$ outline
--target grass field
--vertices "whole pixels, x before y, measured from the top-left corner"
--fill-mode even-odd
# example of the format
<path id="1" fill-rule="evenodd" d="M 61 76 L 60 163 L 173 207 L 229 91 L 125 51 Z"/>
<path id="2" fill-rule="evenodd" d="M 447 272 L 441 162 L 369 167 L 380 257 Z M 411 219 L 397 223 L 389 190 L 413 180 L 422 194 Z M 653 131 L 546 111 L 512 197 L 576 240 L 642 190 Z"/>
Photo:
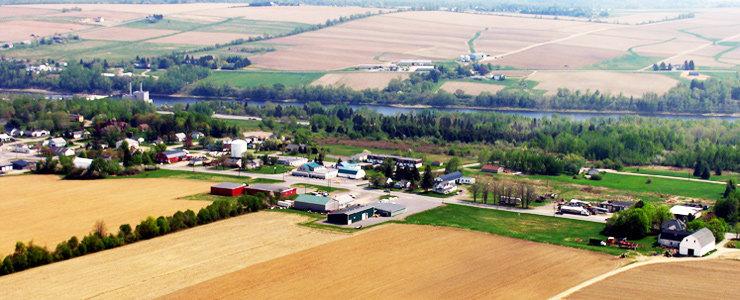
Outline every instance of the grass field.
<path id="1" fill-rule="evenodd" d="M 272 166 L 261 166 L 260 168 L 244 171 L 248 173 L 265 174 L 282 174 L 290 171 L 294 168 L 293 167 L 282 165 L 276 165 Z"/>
<path id="2" fill-rule="evenodd" d="M 275 84 L 282 84 L 286 86 L 294 86 L 307 85 L 321 77 L 324 73 L 312 72 L 279 72 L 257 71 L 221 71 L 217 72 L 213 72 L 206 78 L 199 82 L 206 82 L 218 85 L 228 85 L 237 88 L 250 88 L 262 86 L 267 86 L 271 87 Z"/>
<path id="3" fill-rule="evenodd" d="M 213 182 L 230 181 L 235 181 L 248 182 L 251 177 L 243 176 L 237 176 L 217 174 L 184 171 L 161 169 L 144 172 L 136 175 L 121 177 L 110 177 L 114 178 L 169 178 L 188 179 Z"/>
<path id="4" fill-rule="evenodd" d="M 338 192 L 346 192 L 349 190 L 342 188 L 330 187 L 328 186 L 312 184 L 304 183 L 299 183 L 297 184 L 293 184 L 292 187 L 302 188 L 307 189 L 309 189 L 317 191 L 324 191 L 329 193 Z M 303 191 L 299 189 L 299 194 Z"/>
<path id="5" fill-rule="evenodd" d="M 648 65 L 650 65 L 661 60 L 661 58 L 644 56 L 638 54 L 634 52 L 630 52 L 627 54 L 614 58 L 608 59 L 599 63 L 593 65 L 590 67 L 594 69 L 605 70 L 638 70 Z"/>
<path id="6" fill-rule="evenodd" d="M 624 253 L 625 250 L 612 247 L 601 247 L 588 245 L 589 238 L 598 238 L 604 240 L 608 238 L 601 233 L 605 224 L 570 219 L 519 213 L 450 204 L 407 217 L 406 222 L 412 224 L 442 226 L 461 228 L 491 233 L 504 236 L 533 241 L 596 251 L 615 255 Z M 656 237 L 648 237 L 642 240 L 637 241 L 640 245 L 637 251 L 646 252 L 654 251 L 653 245 L 656 241 Z"/>
<path id="7" fill-rule="evenodd" d="M 0 277 L 0 288 L 3 292 L 2 298 L 15 299 L 51 299 L 60 298 L 81 299 L 99 298 L 114 299 L 152 299 L 201 282 L 251 266 L 349 236 L 345 234 L 301 227 L 295 224 L 309 220 L 297 214 L 285 214 L 270 212 L 258 212 L 224 220 L 118 248 Z"/>
<path id="8" fill-rule="evenodd" d="M 193 298 L 198 299 L 223 298 L 235 299 L 254 298 L 295 299 L 307 296 L 317 299 L 340 299 L 349 298 L 390 299 L 546 299 L 578 283 L 618 267 L 623 262 L 607 255 L 468 231 L 448 228 L 395 224 L 369 230 L 346 239 L 340 240 L 237 271 L 170 294 L 165 299 Z"/>
<path id="9" fill-rule="evenodd" d="M 52 249 L 60 242 L 68 239 L 74 235 L 80 237 L 91 232 L 97 220 L 103 220 L 111 232 L 115 232 L 120 224 L 137 224 L 148 216 L 170 215 L 178 210 L 198 210 L 209 202 L 177 200 L 183 197 L 209 191 L 210 182 L 167 178 L 137 179 L 131 178 L 116 180 L 62 180 L 59 176 L 47 175 L 29 175 L 27 176 L 13 176 L 0 178 L 0 194 L 4 196 L 0 202 L 0 254 L 10 253 L 17 241 L 34 241 L 35 245 L 46 246 Z"/>
<path id="10" fill-rule="evenodd" d="M 256 120 L 248 120 L 226 119 L 220 119 L 225 123 L 230 126 L 236 126 L 242 131 L 255 131 L 263 129 L 259 126 L 262 124 L 262 121 Z"/>
<path id="11" fill-rule="evenodd" d="M 685 178 L 700 179 L 697 177 L 692 176 L 693 170 L 689 169 L 685 171 L 674 170 L 664 169 L 658 169 L 647 167 L 627 167 L 622 171 L 641 174 L 654 175 L 669 176 L 676 177 Z M 740 182 L 740 174 L 732 173 L 729 175 L 724 174 L 722 175 L 716 175 L 715 176 L 713 172 L 709 180 L 716 181 L 725 182 L 730 179 L 734 180 L 736 184 Z"/>
<path id="12" fill-rule="evenodd" d="M 720 198 L 721 194 L 724 190 L 724 186 L 719 184 L 698 182 L 660 178 L 649 177 L 614 174 L 602 174 L 603 179 L 598 181 L 592 180 L 588 180 L 584 178 L 574 179 L 570 176 L 565 175 L 557 176 L 549 176 L 533 175 L 528 177 L 536 179 L 575 184 L 595 186 L 634 192 L 645 192 L 705 199 L 716 200 Z M 647 184 L 648 177 L 652 182 Z"/>

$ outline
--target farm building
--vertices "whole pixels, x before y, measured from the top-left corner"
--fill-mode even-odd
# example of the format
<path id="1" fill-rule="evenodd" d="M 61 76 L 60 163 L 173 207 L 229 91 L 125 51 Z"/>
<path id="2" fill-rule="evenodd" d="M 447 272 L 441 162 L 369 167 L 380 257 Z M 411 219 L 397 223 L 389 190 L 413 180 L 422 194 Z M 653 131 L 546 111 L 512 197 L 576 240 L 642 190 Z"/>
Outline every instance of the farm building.
<path id="1" fill-rule="evenodd" d="M 336 195 L 331 198 L 338 203 L 338 208 L 343 208 L 347 207 L 356 200 L 353 197 L 348 194 L 344 194 L 340 195 Z"/>
<path id="2" fill-rule="evenodd" d="M 447 182 L 442 182 L 440 183 L 435 185 L 433 189 L 433 192 L 440 194 L 450 194 L 457 191 L 457 185 L 453 183 Z"/>
<path id="3" fill-rule="evenodd" d="M 3 133 L 1 134 L 0 135 L 0 142 L 7 142 L 11 141 L 11 136 L 7 134 Z"/>
<path id="4" fill-rule="evenodd" d="M 237 139 L 238 140 L 233 140 L 230 145 L 231 149 L 231 158 L 236 158 L 241 159 L 244 155 L 248 148 L 248 144 L 245 140 Z"/>
<path id="5" fill-rule="evenodd" d="M 674 219 L 663 222 L 661 226 L 660 233 L 658 237 L 658 243 L 662 246 L 674 248 L 678 248 L 681 242 L 686 236 L 690 235 L 690 232 L 687 231 L 685 223 L 683 221 Z"/>
<path id="6" fill-rule="evenodd" d="M 715 249 L 715 239 L 713 234 L 708 228 L 703 228 L 685 237 L 681 242 L 679 246 L 679 254 L 687 256 L 692 256 L 701 257 Z"/>
<path id="7" fill-rule="evenodd" d="M 163 163 L 175 163 L 183 160 L 187 157 L 187 153 L 181 150 L 169 150 L 171 151 L 166 151 L 158 153 L 156 157 L 158 162 Z"/>
<path id="8" fill-rule="evenodd" d="M 674 215 L 675 218 L 683 220 L 687 222 L 699 217 L 702 215 L 702 208 L 682 205 L 676 205 L 670 208 L 670 213 Z"/>
<path id="9" fill-rule="evenodd" d="M 295 200 L 294 204 L 294 208 L 299 210 L 319 212 L 325 212 L 337 210 L 339 206 L 338 202 L 327 197 L 312 195 L 304 194 L 300 194 Z"/>
<path id="10" fill-rule="evenodd" d="M 60 138 L 54 138 L 50 139 L 48 145 L 53 148 L 62 148 L 66 146 L 67 144 L 67 143 L 64 139 L 59 137 Z"/>
<path id="11" fill-rule="evenodd" d="M 75 157 L 72 162 L 74 167 L 78 169 L 88 169 L 92 163 L 93 160 L 88 158 Z"/>
<path id="12" fill-rule="evenodd" d="M 463 176 L 461 172 L 457 171 L 451 173 L 440 176 L 434 179 L 435 183 L 439 184 L 444 183 L 449 183 L 453 184 L 458 183 L 459 180 L 463 178 Z"/>
<path id="13" fill-rule="evenodd" d="M 504 172 L 504 168 L 500 166 L 491 164 L 486 164 L 480 168 L 482 172 L 493 173 L 502 173 Z"/>
<path id="14" fill-rule="evenodd" d="M 395 162 L 397 167 L 415 167 L 418 169 L 422 167 L 423 160 L 421 159 L 405 157 L 391 155 L 373 154 L 369 154 L 364 158 L 367 162 L 375 165 L 379 165 L 383 163 L 387 158 Z"/>
<path id="15" fill-rule="evenodd" d="M 9 163 L 7 164 L 0 164 L 0 174 L 3 174 L 11 171 L 15 168 L 13 168 L 13 164 Z"/>
<path id="16" fill-rule="evenodd" d="M 136 140 L 128 138 L 121 140 L 116 142 L 115 147 L 120 149 L 123 144 L 125 141 L 128 145 L 129 149 L 130 149 L 134 150 L 139 148 L 139 142 Z"/>
<path id="17" fill-rule="evenodd" d="M 338 176 L 341 177 L 353 179 L 361 179 L 365 177 L 366 173 L 359 165 L 347 162 L 342 162 L 338 164 L 337 163 L 336 167 L 338 171 Z"/>
<path id="18" fill-rule="evenodd" d="M 25 169 L 29 167 L 29 162 L 24 160 L 17 160 L 12 162 L 13 168 L 16 170 L 21 170 Z"/>
<path id="19" fill-rule="evenodd" d="M 349 225 L 367 219 L 373 215 L 376 209 L 372 206 L 355 206 L 351 207 L 347 207 L 347 208 L 329 213 L 326 220 L 330 223 L 342 225 Z"/>
<path id="20" fill-rule="evenodd" d="M 292 172 L 293 176 L 305 177 L 321 179 L 331 179 L 337 177 L 338 173 L 337 169 L 329 169 L 322 165 L 315 162 L 310 162 L 302 165 L 296 170 Z"/>
<path id="21" fill-rule="evenodd" d="M 245 188 L 245 193 L 251 195 L 256 195 L 261 193 L 268 195 L 273 195 L 282 199 L 288 198 L 297 194 L 297 189 L 293 187 L 288 187 L 276 185 L 260 184 L 253 184 L 255 185 L 250 185 Z"/>
<path id="22" fill-rule="evenodd" d="M 610 200 L 602 202 L 598 205 L 598 206 L 607 210 L 607 212 L 612 213 L 613 213 L 625 210 L 633 206 L 635 202 L 627 201 L 615 201 Z"/>
<path id="23" fill-rule="evenodd" d="M 244 194 L 245 190 L 245 184 L 239 183 L 224 182 L 211 186 L 211 194 L 214 195 L 234 197 Z"/>
<path id="24" fill-rule="evenodd" d="M 406 212 L 406 207 L 402 205 L 394 203 L 378 203 L 372 206 L 375 208 L 377 214 L 384 217 L 391 217 L 402 214 Z"/>

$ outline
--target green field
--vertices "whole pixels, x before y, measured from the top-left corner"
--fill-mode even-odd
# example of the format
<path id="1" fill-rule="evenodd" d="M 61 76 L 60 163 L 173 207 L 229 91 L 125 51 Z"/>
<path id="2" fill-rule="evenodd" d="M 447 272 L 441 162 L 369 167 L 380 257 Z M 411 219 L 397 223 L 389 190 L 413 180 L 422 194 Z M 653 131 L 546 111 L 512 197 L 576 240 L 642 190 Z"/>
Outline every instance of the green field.
<path id="1" fill-rule="evenodd" d="M 189 31 L 203 26 L 208 24 L 174 19 L 167 19 L 167 18 L 158 22 L 152 23 L 142 20 L 125 24 L 124 27 L 143 29 L 173 30 L 178 31 Z"/>
<path id="2" fill-rule="evenodd" d="M 643 174 L 654 175 L 668 176 L 684 178 L 700 179 L 700 178 L 692 176 L 693 171 L 691 170 L 685 172 L 669 170 L 635 167 L 628 167 L 623 170 L 627 172 Z M 712 175 L 709 180 L 721 182 L 725 182 L 730 179 L 734 180 L 736 184 L 740 182 L 740 174 L 732 173 L 729 175 L 725 174 L 721 175 L 715 175 L 712 171 Z"/>
<path id="3" fill-rule="evenodd" d="M 261 130 L 260 124 L 261 126 L 262 122 L 263 121 L 253 120 L 248 120 L 226 119 L 220 119 L 225 123 L 230 126 L 236 126 L 242 131 L 256 131 Z"/>
<path id="4" fill-rule="evenodd" d="M 330 193 L 337 192 L 346 192 L 349 190 L 342 188 L 330 187 L 328 186 L 312 184 L 304 183 L 296 183 L 298 184 L 293 184 L 292 187 L 308 189 L 312 189 L 318 191 L 322 191 Z M 299 189 L 298 193 L 302 193 L 303 191 Z"/>
<path id="5" fill-rule="evenodd" d="M 533 175 L 527 177 L 535 179 L 575 184 L 586 185 L 610 188 L 610 189 L 637 192 L 646 192 L 706 199 L 715 200 L 719 199 L 724 190 L 724 186 L 719 184 L 660 178 L 614 174 L 602 174 L 602 180 L 589 180 L 581 177 L 574 179 L 570 176 L 565 175 L 555 176 Z M 650 178 L 652 182 L 648 184 L 646 180 Z"/>
<path id="6" fill-rule="evenodd" d="M 625 250 L 612 247 L 602 247 L 588 245 L 589 238 L 596 238 L 604 240 L 608 238 L 601 233 L 605 224 L 563 218 L 526 214 L 465 206 L 449 204 L 413 215 L 406 218 L 406 223 L 424 225 L 443 226 L 467 229 L 538 242 L 591 250 L 615 255 L 622 254 Z M 657 237 L 651 236 L 635 242 L 640 244 L 638 251 L 645 253 L 656 251 L 653 246 Z"/>
<path id="7" fill-rule="evenodd" d="M 250 170 L 244 171 L 248 173 L 265 174 L 281 174 L 286 173 L 292 170 L 293 168 L 289 166 L 281 165 L 276 165 L 272 166 L 263 166 L 257 169 Z"/>
<path id="8" fill-rule="evenodd" d="M 4 51 L 4 55 L 15 58 L 30 59 L 42 59 L 73 60 L 97 58 L 111 61 L 130 60 L 137 56 L 155 56 L 168 54 L 174 51 L 180 51 L 197 48 L 199 46 L 172 44 L 140 43 L 109 41 L 87 40 L 81 40 L 65 44 L 45 45 L 29 48 L 21 48 Z"/>
<path id="9" fill-rule="evenodd" d="M 113 178 L 168 178 L 189 179 L 207 181 L 215 182 L 230 181 L 249 182 L 251 178 L 246 176 L 237 176 L 217 174 L 175 170 L 157 169 L 159 170 L 147 171 L 135 175 L 118 177 L 110 177 Z"/>
<path id="10" fill-rule="evenodd" d="M 593 65 L 589 68 L 603 70 L 636 70 L 652 64 L 661 59 L 662 58 L 643 56 L 638 54 L 634 52 L 628 52 L 628 54 L 613 58 L 605 60 Z"/>
<path id="11" fill-rule="evenodd" d="M 270 87 L 276 84 L 282 84 L 286 86 L 294 86 L 307 85 L 321 77 L 324 73 L 314 72 L 278 72 L 256 71 L 217 71 L 212 73 L 208 77 L 200 81 L 210 83 L 217 85 L 228 85 L 235 88 L 252 88 L 262 86 L 266 86 Z"/>

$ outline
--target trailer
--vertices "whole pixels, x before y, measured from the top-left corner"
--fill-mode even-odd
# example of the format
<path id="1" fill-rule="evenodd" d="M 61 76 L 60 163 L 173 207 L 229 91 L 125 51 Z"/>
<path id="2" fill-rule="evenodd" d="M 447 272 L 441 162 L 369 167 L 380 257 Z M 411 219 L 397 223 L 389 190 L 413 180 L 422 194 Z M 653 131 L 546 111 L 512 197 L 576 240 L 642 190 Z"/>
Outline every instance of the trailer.
<path id="1" fill-rule="evenodd" d="M 589 211 L 583 207 L 578 206 L 564 205 L 559 207 L 559 212 L 562 213 L 566 213 L 579 215 L 588 216 L 590 215 Z"/>

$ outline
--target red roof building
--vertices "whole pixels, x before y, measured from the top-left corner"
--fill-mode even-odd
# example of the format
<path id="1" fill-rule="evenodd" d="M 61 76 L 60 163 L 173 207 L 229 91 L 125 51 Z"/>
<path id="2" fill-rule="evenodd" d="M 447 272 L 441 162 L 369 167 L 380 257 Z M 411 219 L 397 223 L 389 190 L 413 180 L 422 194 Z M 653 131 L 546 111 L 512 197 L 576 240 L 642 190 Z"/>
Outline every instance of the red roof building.
<path id="1" fill-rule="evenodd" d="M 284 199 L 297 195 L 297 189 L 292 187 L 287 187 L 275 185 L 259 184 L 256 184 L 245 187 L 245 193 L 251 195 L 264 194 L 269 195 L 273 195 L 276 197 Z"/>
<path id="2" fill-rule="evenodd" d="M 495 173 L 502 173 L 504 172 L 504 168 L 503 167 L 491 164 L 487 164 L 480 168 L 482 172 Z"/>
<path id="3" fill-rule="evenodd" d="M 225 183 L 220 183 L 211 187 L 211 194 L 214 195 L 232 197 L 236 197 L 244 194 L 245 189 L 246 185 L 245 184 L 237 183 L 223 182 Z"/>

